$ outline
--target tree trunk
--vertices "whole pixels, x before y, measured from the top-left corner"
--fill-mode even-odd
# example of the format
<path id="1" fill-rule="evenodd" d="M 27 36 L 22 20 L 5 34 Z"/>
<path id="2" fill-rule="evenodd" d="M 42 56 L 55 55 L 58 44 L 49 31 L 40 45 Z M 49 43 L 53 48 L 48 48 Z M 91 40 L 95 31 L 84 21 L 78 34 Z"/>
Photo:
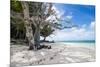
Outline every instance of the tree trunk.
<path id="1" fill-rule="evenodd" d="M 30 19 L 29 14 L 29 7 L 27 2 L 23 1 L 21 1 L 22 6 L 23 10 L 24 18 L 25 22 L 24 20 L 25 24 L 26 32 L 26 36 L 28 40 L 29 45 L 29 49 L 32 50 L 34 48 L 35 50 L 34 41 L 33 32 L 32 28 L 31 24 L 32 25 L 29 19 Z"/>
<path id="2" fill-rule="evenodd" d="M 36 47 L 37 50 L 40 46 L 40 30 L 39 26 L 37 27 L 36 28 L 34 36 L 34 43 Z"/>
<path id="3" fill-rule="evenodd" d="M 46 37 L 45 36 L 43 41 L 46 41 Z"/>

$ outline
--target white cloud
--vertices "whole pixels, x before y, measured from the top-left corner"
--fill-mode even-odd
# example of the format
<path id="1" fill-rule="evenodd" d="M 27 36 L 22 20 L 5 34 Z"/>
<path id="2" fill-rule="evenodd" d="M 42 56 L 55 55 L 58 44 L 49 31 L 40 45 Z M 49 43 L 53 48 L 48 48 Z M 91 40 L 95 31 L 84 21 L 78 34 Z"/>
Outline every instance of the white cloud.
<path id="1" fill-rule="evenodd" d="M 94 30 L 95 28 L 95 22 L 93 22 L 95 21 L 91 22 L 90 27 L 90 29 Z"/>
<path id="2" fill-rule="evenodd" d="M 87 24 L 84 25 L 80 28 L 74 28 L 76 27 L 69 29 L 58 30 L 55 32 L 55 36 L 50 35 L 53 37 L 51 38 L 49 37 L 46 39 L 51 40 L 61 41 L 66 40 L 91 40 L 95 39 L 95 29 L 94 31 L 95 26 L 95 22 L 90 22 L 92 23 L 88 26 L 85 25 Z"/>
<path id="3" fill-rule="evenodd" d="M 72 15 L 68 15 L 67 17 L 66 15 L 66 19 L 70 20 L 70 18 L 71 20 L 73 16 Z"/>

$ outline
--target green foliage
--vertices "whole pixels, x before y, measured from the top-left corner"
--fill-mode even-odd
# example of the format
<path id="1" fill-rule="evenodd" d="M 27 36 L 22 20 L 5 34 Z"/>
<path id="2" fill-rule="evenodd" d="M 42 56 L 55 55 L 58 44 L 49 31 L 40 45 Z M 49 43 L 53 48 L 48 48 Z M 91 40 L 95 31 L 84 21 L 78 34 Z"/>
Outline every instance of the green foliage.
<path id="1" fill-rule="evenodd" d="M 54 32 L 54 28 L 53 30 L 49 25 L 45 25 L 41 31 L 40 33 L 42 37 L 43 35 L 44 38 L 49 36 Z"/>
<path id="2" fill-rule="evenodd" d="M 44 12 L 41 11 L 43 10 L 42 7 L 43 3 L 39 2 L 28 2 L 29 6 L 29 9 L 30 15 L 35 16 L 39 16 L 43 14 Z"/>
<path id="3" fill-rule="evenodd" d="M 11 0 L 11 10 L 15 11 L 16 12 L 22 12 L 22 6 L 20 1 L 15 0 Z"/>
<path id="4" fill-rule="evenodd" d="M 11 33 L 11 38 L 19 39 L 17 38 L 21 39 L 19 38 L 25 38 L 25 28 L 24 21 L 21 20 L 23 19 L 13 17 L 11 16 L 10 20 L 11 18 L 11 29 L 10 27 Z M 16 14 L 14 14 L 16 17 L 17 13 L 22 13 L 23 12 L 21 2 L 17 0 L 11 0 L 11 8 L 10 6 L 11 10 L 12 11 Z M 11 14 L 13 14 L 12 12 Z"/>
<path id="5" fill-rule="evenodd" d="M 23 21 L 13 18 L 11 18 L 11 29 L 10 27 L 11 31 L 11 38 L 16 38 L 14 39 L 19 38 L 20 39 L 21 38 L 25 38 L 25 26 Z"/>

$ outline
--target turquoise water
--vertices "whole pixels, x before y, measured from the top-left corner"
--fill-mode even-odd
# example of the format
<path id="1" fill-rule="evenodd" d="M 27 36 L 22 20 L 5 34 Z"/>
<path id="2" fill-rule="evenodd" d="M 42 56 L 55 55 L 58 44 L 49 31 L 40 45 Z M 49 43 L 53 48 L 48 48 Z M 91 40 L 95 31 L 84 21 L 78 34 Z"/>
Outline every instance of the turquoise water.
<path id="1" fill-rule="evenodd" d="M 62 43 L 68 45 L 81 46 L 91 47 L 95 47 L 95 41 L 59 41 L 59 43 Z"/>

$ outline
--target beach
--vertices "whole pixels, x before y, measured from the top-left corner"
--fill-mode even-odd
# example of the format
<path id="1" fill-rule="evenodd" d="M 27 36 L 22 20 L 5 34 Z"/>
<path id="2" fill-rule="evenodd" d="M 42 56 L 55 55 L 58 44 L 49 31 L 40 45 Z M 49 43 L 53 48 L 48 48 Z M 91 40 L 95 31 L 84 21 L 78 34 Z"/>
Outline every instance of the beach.
<path id="1" fill-rule="evenodd" d="M 36 65 L 52 64 L 59 64 L 70 63 L 74 63 L 89 62 L 94 62 L 95 60 L 95 48 L 94 46 L 90 48 L 86 46 L 77 45 L 73 45 L 61 43 L 42 43 L 46 45 L 51 45 L 51 49 L 42 49 L 37 51 L 29 50 L 28 51 L 28 46 L 17 44 L 19 45 L 16 45 L 12 44 L 10 48 L 11 48 L 11 65 L 12 67 L 16 66 L 17 67 Z"/>

